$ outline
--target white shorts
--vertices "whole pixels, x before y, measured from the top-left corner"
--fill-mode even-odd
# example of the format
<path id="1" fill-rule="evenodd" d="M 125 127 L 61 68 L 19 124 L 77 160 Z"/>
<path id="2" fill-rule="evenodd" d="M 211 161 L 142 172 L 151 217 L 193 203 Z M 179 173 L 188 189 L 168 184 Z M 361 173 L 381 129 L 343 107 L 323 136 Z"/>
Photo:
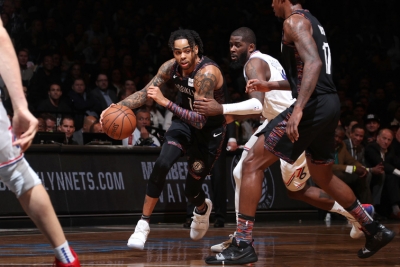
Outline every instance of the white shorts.
<path id="1" fill-rule="evenodd" d="M 0 101 L 0 168 L 2 168 L 15 163 L 23 158 L 23 154 L 19 146 L 12 146 L 12 143 L 15 138 L 13 134 L 9 119 L 4 108 L 2 103 Z"/>
<path id="2" fill-rule="evenodd" d="M 288 190 L 293 191 L 298 191 L 302 189 L 310 177 L 310 174 L 306 162 L 305 152 L 303 152 L 296 161 L 292 164 L 288 163 L 280 158 L 280 162 L 282 177 L 283 181 Z M 244 149 L 248 151 L 254 145 L 258 138 L 255 134 L 256 134 L 268 124 L 268 120 L 265 120 L 263 124 L 258 127 L 258 128 L 245 145 Z"/>

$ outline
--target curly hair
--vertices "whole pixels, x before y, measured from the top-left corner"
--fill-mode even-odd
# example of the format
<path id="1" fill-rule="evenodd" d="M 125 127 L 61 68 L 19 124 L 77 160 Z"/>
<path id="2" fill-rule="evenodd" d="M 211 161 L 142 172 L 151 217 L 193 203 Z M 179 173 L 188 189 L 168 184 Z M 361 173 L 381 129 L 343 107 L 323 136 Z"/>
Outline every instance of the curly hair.
<path id="1" fill-rule="evenodd" d="M 203 43 L 198 33 L 195 31 L 187 29 L 180 29 L 171 33 L 168 44 L 169 47 L 173 52 L 174 48 L 174 41 L 176 40 L 183 39 L 187 39 L 190 46 L 192 48 L 197 45 L 198 47 L 198 54 L 200 58 L 203 54 Z"/>

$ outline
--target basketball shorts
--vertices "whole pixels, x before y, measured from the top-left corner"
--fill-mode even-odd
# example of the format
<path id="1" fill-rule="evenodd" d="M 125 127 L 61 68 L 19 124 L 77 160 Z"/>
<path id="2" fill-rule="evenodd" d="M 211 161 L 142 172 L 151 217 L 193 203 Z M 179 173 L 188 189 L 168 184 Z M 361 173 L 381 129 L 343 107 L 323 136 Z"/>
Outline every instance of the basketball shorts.
<path id="1" fill-rule="evenodd" d="M 307 165 L 304 151 L 296 160 L 293 164 L 288 163 L 280 158 L 280 165 L 283 182 L 289 191 L 298 191 L 302 189 L 310 177 L 310 174 Z M 259 127 L 251 137 L 244 147 L 245 150 L 250 150 L 256 142 L 258 133 L 267 126 L 268 122 L 266 119 L 263 124 L 259 126 Z"/>
<path id="2" fill-rule="evenodd" d="M 326 164 L 334 161 L 334 132 L 338 124 L 340 113 L 340 103 L 337 94 L 326 94 L 310 98 L 306 106 L 303 110 L 303 115 L 298 127 L 299 139 L 292 143 L 286 134 L 286 125 L 293 111 L 294 104 L 281 113 L 260 131 L 258 135 L 264 134 L 265 138 L 264 147 L 278 157 L 291 164 L 293 164 L 300 155 L 305 151 L 307 156 L 311 157 L 312 162 L 316 164 Z"/>
<path id="3" fill-rule="evenodd" d="M 202 129 L 198 129 L 178 119 L 174 119 L 165 135 L 165 142 L 171 145 L 174 145 L 180 148 L 188 157 L 189 171 L 192 176 L 197 179 L 203 178 L 209 174 L 215 162 L 220 155 L 226 132 L 226 126 L 225 124 L 215 127 L 203 127 Z"/>

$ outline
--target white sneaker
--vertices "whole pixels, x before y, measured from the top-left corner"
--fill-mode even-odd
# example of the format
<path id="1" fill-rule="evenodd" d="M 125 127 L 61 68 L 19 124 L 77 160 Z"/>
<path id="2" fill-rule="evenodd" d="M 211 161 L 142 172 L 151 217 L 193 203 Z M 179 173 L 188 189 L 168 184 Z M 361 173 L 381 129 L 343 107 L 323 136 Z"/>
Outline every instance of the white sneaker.
<path id="1" fill-rule="evenodd" d="M 193 212 L 193 216 L 194 215 L 192 218 L 193 220 L 190 227 L 191 227 L 190 235 L 191 239 L 196 240 L 198 240 L 202 238 L 206 233 L 209 227 L 209 220 L 210 214 L 212 210 L 212 204 L 211 200 L 206 198 L 205 202 L 207 206 L 207 211 L 204 215 L 200 215 L 196 213 L 196 208 Z"/>
<path id="2" fill-rule="evenodd" d="M 130 237 L 128 241 L 127 246 L 131 248 L 143 250 L 145 242 L 146 242 L 148 234 L 150 233 L 150 228 L 148 222 L 145 220 L 140 219 L 137 224 L 134 232 Z"/>
<path id="3" fill-rule="evenodd" d="M 229 246 L 232 242 L 233 236 L 234 238 L 236 231 L 234 234 L 231 234 L 229 235 L 229 239 L 219 244 L 214 245 L 211 247 L 211 251 L 216 253 L 220 253 L 224 250 L 229 247 Z"/>

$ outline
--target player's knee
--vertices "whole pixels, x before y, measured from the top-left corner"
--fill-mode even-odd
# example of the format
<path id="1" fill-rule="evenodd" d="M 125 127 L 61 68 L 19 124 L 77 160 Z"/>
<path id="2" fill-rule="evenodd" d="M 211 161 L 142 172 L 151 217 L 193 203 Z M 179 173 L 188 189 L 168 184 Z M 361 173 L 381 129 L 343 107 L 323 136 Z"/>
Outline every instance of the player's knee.
<path id="1" fill-rule="evenodd" d="M 3 182 L 9 189 L 11 191 L 19 198 L 23 194 L 35 186 L 42 183 L 37 175 L 32 169 L 24 158 L 14 164 L 1 168 L 0 169 L 0 176 Z"/>

